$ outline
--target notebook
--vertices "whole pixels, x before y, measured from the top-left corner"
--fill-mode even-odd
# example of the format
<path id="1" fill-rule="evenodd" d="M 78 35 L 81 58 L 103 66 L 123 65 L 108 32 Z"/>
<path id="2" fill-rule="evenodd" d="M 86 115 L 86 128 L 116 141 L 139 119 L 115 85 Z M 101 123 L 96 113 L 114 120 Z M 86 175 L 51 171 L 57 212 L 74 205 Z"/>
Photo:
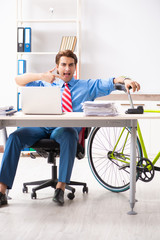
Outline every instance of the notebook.
<path id="1" fill-rule="evenodd" d="M 59 87 L 22 87 L 21 92 L 22 96 L 22 112 L 25 114 L 62 114 L 61 99 L 61 92 Z"/>

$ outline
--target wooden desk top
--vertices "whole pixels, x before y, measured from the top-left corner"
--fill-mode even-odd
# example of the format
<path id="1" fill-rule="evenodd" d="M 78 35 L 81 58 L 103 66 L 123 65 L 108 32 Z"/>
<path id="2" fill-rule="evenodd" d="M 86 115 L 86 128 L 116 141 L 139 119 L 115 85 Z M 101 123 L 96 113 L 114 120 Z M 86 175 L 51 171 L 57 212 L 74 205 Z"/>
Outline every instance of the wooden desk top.
<path id="1" fill-rule="evenodd" d="M 130 126 L 132 120 L 143 119 L 160 119 L 160 113 L 155 113 L 133 114 L 120 114 L 116 116 L 85 116 L 84 113 L 80 112 L 69 113 L 65 113 L 61 115 L 25 115 L 21 112 L 19 112 L 11 116 L 6 116 L 0 115 L 0 128 L 2 128 L 6 126 L 23 126 L 44 127 L 57 127 L 61 126 L 68 127 L 92 127 L 111 126 L 109 125 L 116 126 Z"/>

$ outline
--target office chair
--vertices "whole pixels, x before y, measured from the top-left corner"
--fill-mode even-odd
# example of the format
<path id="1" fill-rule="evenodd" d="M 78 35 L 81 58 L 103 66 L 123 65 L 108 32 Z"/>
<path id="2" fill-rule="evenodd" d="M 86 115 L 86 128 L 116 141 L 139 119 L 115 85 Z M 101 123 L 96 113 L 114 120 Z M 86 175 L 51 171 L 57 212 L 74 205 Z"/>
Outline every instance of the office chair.
<path id="1" fill-rule="evenodd" d="M 37 196 L 36 191 L 50 186 L 51 187 L 56 188 L 57 180 L 58 182 L 57 175 L 56 157 L 58 157 L 60 152 L 60 146 L 55 140 L 47 138 L 49 139 L 42 139 L 37 142 L 33 145 L 30 147 L 32 148 L 36 150 L 36 151 L 39 155 L 48 159 L 48 163 L 52 164 L 51 179 L 32 182 L 23 183 L 23 193 L 28 192 L 28 188 L 27 185 L 38 185 L 37 187 L 33 188 L 32 189 L 31 198 L 36 200 Z M 85 154 L 85 140 L 88 136 L 90 132 L 91 128 L 82 128 L 81 132 L 79 134 L 79 140 L 77 144 L 77 151 L 76 156 L 79 160 L 80 159 L 84 158 Z M 67 197 L 72 200 L 75 196 L 75 188 L 74 188 L 69 185 L 76 185 L 83 186 L 83 190 L 82 188 L 83 193 L 88 193 L 88 188 L 86 183 L 82 182 L 80 182 L 70 181 L 70 183 L 66 185 L 66 189 L 72 192 L 68 193 Z M 36 157 L 32 152 L 31 155 L 32 158 L 36 158 Z"/>

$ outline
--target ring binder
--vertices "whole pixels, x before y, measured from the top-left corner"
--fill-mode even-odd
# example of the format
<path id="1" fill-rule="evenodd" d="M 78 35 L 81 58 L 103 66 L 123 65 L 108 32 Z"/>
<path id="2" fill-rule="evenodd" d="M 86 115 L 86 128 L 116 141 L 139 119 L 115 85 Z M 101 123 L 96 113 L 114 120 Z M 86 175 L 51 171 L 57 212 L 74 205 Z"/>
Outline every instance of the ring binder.
<path id="1" fill-rule="evenodd" d="M 22 27 L 18 27 L 17 30 L 17 51 L 20 52 L 24 52 L 24 28 Z"/>
<path id="2" fill-rule="evenodd" d="M 25 34 L 24 32 L 24 51 L 27 52 L 31 52 L 31 28 L 29 27 L 25 27 L 24 30 Z"/>
<path id="3" fill-rule="evenodd" d="M 19 61 L 18 59 L 18 75 L 20 75 L 26 73 L 26 60 L 24 60 L 20 59 Z"/>

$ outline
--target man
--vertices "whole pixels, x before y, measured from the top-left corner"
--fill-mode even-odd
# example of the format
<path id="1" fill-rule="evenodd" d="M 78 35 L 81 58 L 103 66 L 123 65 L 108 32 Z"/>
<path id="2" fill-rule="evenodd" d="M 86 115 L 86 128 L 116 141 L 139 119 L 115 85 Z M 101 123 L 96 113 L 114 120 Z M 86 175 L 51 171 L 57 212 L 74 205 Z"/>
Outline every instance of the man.
<path id="1" fill-rule="evenodd" d="M 11 189 L 12 187 L 21 151 L 24 147 L 28 147 L 33 145 L 37 141 L 48 136 L 57 141 L 60 145 L 60 156 L 59 177 L 55 192 L 53 197 L 53 201 L 62 205 L 64 202 L 64 196 L 65 186 L 70 180 L 76 152 L 78 137 L 81 128 L 52 128 L 29 127 L 25 128 L 21 128 L 12 133 L 7 140 L 6 146 L 2 161 L 0 172 L 0 206 L 7 204 L 7 199 L 5 194 L 6 188 Z M 28 73 L 20 75 L 15 78 L 16 83 L 20 86 L 42 86 L 40 87 L 51 86 L 53 87 L 59 85 L 63 94 L 66 82 L 71 94 L 72 104 L 70 111 L 78 112 L 82 111 L 81 103 L 85 101 L 92 101 L 98 97 L 104 96 L 110 94 L 114 89 L 114 84 L 119 83 L 125 84 L 127 90 L 132 86 L 133 92 L 140 89 L 140 85 L 136 82 L 124 77 L 112 78 L 105 80 L 100 79 L 94 80 L 91 79 L 87 80 L 75 80 L 73 76 L 76 69 L 77 59 L 76 55 L 71 50 L 67 50 L 59 53 L 56 56 L 56 67 L 45 73 Z M 57 77 L 59 79 L 58 84 L 54 82 Z M 57 74 L 53 73 L 56 69 Z"/>

